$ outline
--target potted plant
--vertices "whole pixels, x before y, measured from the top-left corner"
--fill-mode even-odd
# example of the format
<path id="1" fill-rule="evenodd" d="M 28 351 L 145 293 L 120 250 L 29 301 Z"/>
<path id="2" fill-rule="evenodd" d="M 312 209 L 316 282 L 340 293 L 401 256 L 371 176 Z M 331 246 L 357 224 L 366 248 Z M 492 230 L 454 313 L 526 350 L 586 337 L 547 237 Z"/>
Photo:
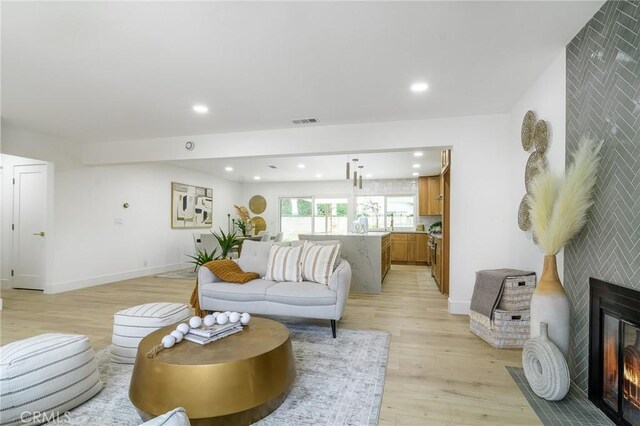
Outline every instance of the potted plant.
<path id="1" fill-rule="evenodd" d="M 241 241 L 237 239 L 235 231 L 231 232 L 225 234 L 223 230 L 219 228 L 219 233 L 213 232 L 212 230 L 212 234 L 216 239 L 220 247 L 221 253 L 219 258 L 228 258 L 229 254 L 231 250 L 239 245 Z"/>
<path id="2" fill-rule="evenodd" d="M 193 260 L 188 261 L 188 263 L 192 263 L 195 265 L 194 270 L 195 272 L 201 266 L 213 260 L 217 259 L 216 255 L 217 251 L 217 248 L 214 248 L 210 254 L 206 249 L 197 249 L 195 255 L 185 255 Z"/>

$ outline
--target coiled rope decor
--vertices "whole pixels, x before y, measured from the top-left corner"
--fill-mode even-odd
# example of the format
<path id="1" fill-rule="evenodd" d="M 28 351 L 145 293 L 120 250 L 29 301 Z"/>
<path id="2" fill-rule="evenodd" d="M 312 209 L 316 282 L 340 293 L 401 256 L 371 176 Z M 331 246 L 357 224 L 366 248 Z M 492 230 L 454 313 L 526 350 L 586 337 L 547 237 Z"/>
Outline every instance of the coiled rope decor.
<path id="1" fill-rule="evenodd" d="M 544 322 L 540 324 L 540 336 L 538 337 L 529 339 L 525 344 L 522 357 L 523 366 L 525 375 L 533 392 L 537 395 L 547 400 L 554 401 L 563 399 L 569 391 L 570 383 L 570 377 L 567 363 L 562 353 L 559 349 L 548 337 L 548 325 Z"/>

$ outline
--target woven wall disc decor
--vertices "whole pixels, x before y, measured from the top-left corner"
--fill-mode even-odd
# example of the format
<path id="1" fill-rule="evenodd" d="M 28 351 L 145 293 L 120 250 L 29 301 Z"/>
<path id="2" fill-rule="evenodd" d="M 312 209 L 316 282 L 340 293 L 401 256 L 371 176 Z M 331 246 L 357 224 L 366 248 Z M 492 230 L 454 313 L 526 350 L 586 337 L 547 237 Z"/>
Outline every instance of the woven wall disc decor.
<path id="1" fill-rule="evenodd" d="M 253 229 L 254 234 L 258 235 L 257 234 L 262 231 L 265 231 L 267 227 L 266 222 L 262 217 L 258 216 L 255 216 L 250 219 Z"/>
<path id="2" fill-rule="evenodd" d="M 540 120 L 535 124 L 535 128 L 533 134 L 533 142 L 535 146 L 537 152 L 544 154 L 548 147 L 548 129 L 546 121 Z"/>
<path id="3" fill-rule="evenodd" d="M 525 171 L 525 186 L 528 194 L 531 190 L 531 184 L 534 178 L 542 171 L 548 169 L 548 162 L 544 154 L 536 150 L 537 151 L 532 152 L 526 164 Z"/>
<path id="4" fill-rule="evenodd" d="M 250 199 L 249 204 L 249 208 L 253 214 L 261 214 L 266 210 L 267 204 L 266 200 L 263 196 L 259 195 L 255 195 Z"/>
<path id="5" fill-rule="evenodd" d="M 520 203 L 518 211 L 518 224 L 519 228 L 523 231 L 529 231 L 531 228 L 530 213 L 529 198 L 529 194 L 525 194 Z"/>
<path id="6" fill-rule="evenodd" d="M 528 152 L 533 145 L 533 138 L 536 121 L 534 112 L 530 110 L 525 115 L 523 119 L 521 131 L 521 141 L 523 149 Z"/>

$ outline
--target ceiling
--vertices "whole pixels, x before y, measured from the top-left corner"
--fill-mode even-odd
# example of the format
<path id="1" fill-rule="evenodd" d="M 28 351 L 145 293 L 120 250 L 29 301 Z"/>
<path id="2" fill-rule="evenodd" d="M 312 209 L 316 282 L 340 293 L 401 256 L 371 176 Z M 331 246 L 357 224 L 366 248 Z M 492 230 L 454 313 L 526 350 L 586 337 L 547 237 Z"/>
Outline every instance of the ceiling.
<path id="1" fill-rule="evenodd" d="M 604 2 L 600 1 L 532 1 L 494 2 L 433 1 L 427 2 L 2 2 L 2 115 L 5 122 L 83 143 L 293 127 L 291 120 L 312 117 L 321 125 L 402 120 L 506 112 Z M 430 85 L 425 93 L 412 93 L 408 87 L 418 80 Z M 207 104 L 210 113 L 199 115 L 192 111 L 193 104 Z"/>
<path id="2" fill-rule="evenodd" d="M 363 153 L 348 155 L 300 156 L 294 157 L 247 157 L 231 159 L 210 159 L 171 161 L 165 163 L 240 182 L 257 182 L 253 177 L 260 176 L 259 182 L 312 181 L 333 181 L 346 179 L 346 162 L 351 161 L 351 177 L 356 167 L 353 158 L 358 158 L 357 164 L 365 167 L 356 170 L 368 179 L 385 179 L 414 178 L 413 173 L 418 173 L 423 176 L 440 174 L 440 150 L 422 150 L 422 157 L 416 157 L 413 151 L 375 153 Z M 233 171 L 227 172 L 224 167 L 232 167 Z M 268 166 L 273 164 L 278 169 L 273 169 Z M 304 164 L 304 168 L 297 167 Z M 418 168 L 412 167 L 419 164 Z"/>

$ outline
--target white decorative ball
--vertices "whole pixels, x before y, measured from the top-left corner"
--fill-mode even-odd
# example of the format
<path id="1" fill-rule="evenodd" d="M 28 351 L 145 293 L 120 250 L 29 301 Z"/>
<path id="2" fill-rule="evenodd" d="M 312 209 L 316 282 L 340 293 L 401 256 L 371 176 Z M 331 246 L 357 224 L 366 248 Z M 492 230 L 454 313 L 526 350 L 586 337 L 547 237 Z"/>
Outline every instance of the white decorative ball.
<path id="1" fill-rule="evenodd" d="M 216 320 L 219 325 L 223 325 L 227 323 L 228 321 L 228 317 L 226 314 L 222 313 L 216 317 Z"/>
<path id="2" fill-rule="evenodd" d="M 183 335 L 188 333 L 190 329 L 189 325 L 185 323 L 182 323 L 177 326 L 177 331 L 181 332 Z"/>
<path id="3" fill-rule="evenodd" d="M 228 316 L 233 312 L 230 311 L 225 311 L 224 313 Z"/>
<path id="4" fill-rule="evenodd" d="M 176 339 L 174 336 L 170 335 L 165 335 L 162 340 L 162 344 L 164 348 L 170 348 L 175 345 L 176 341 Z"/>
<path id="5" fill-rule="evenodd" d="M 175 330 L 171 332 L 170 335 L 174 337 L 176 341 L 176 343 L 179 343 L 183 338 L 183 333 L 177 330 Z"/>
<path id="6" fill-rule="evenodd" d="M 243 312 L 240 318 L 241 324 L 246 325 L 250 322 L 251 316 L 250 314 L 245 312 L 244 314 Z"/>
<path id="7" fill-rule="evenodd" d="M 201 318 L 197 316 L 193 316 L 189 321 L 189 324 L 191 328 L 197 328 L 201 326 L 202 324 L 202 320 Z"/>
<path id="8" fill-rule="evenodd" d="M 215 317 L 216 317 L 222 312 L 216 311 L 215 313 L 214 311 L 212 315 Z"/>
<path id="9" fill-rule="evenodd" d="M 229 316 L 229 322 L 233 323 L 237 323 L 240 319 L 240 314 L 237 312 L 231 312 L 231 314 Z"/>
<path id="10" fill-rule="evenodd" d="M 216 321 L 214 316 L 212 315 L 208 315 L 206 316 L 205 316 L 203 321 L 205 326 L 209 327 L 214 325 Z"/>

